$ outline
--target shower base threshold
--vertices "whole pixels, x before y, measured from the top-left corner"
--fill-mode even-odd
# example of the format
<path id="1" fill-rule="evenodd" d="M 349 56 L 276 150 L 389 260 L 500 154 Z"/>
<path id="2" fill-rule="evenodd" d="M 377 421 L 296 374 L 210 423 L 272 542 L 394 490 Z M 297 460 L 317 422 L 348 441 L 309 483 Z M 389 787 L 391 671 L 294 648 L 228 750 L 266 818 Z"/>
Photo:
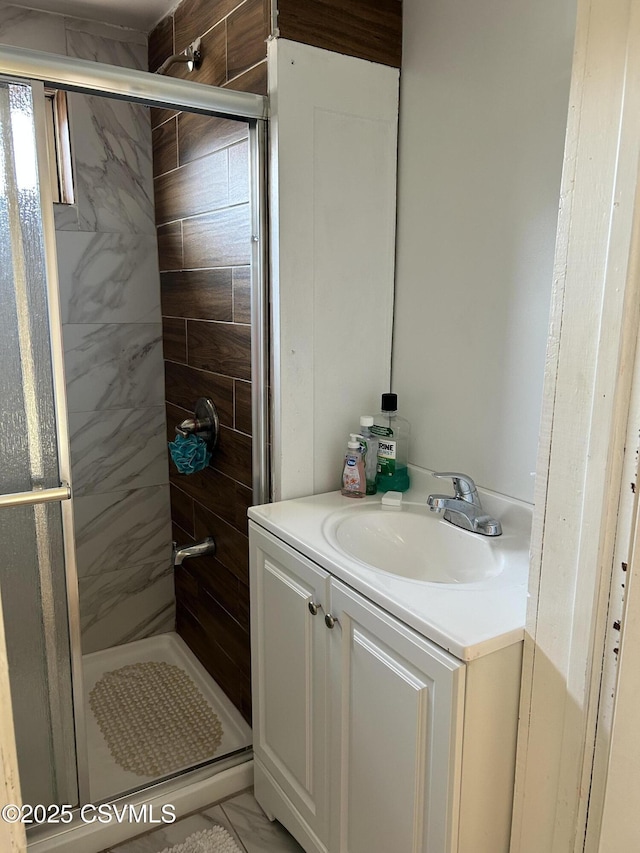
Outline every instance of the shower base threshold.
<path id="1" fill-rule="evenodd" d="M 113 799 L 135 789 L 145 787 L 159 781 L 163 776 L 146 776 L 131 772 L 120 766 L 114 757 L 101 731 L 88 698 L 96 684 L 105 674 L 126 666 L 149 662 L 166 663 L 177 667 L 190 678 L 219 719 L 222 726 L 222 739 L 214 754 L 203 756 L 203 761 L 221 758 L 237 750 L 251 746 L 252 741 L 251 730 L 239 712 L 178 635 L 172 632 L 113 647 L 83 656 L 83 668 L 88 749 L 90 798 L 93 803 Z M 188 769 L 188 765 L 174 770 Z"/>
<path id="2" fill-rule="evenodd" d="M 144 806 L 155 814 L 161 813 L 163 807 L 171 805 L 177 819 L 202 810 L 250 788 L 253 784 L 253 762 L 248 753 L 246 761 L 238 756 L 191 772 L 116 801 L 121 808 L 125 805 L 136 807 Z M 114 847 L 147 831 L 158 829 L 157 823 L 138 823 L 113 821 L 108 823 L 92 822 L 82 822 L 77 815 L 71 824 L 35 828 L 28 833 L 28 853 L 102 853 L 108 848 Z"/>

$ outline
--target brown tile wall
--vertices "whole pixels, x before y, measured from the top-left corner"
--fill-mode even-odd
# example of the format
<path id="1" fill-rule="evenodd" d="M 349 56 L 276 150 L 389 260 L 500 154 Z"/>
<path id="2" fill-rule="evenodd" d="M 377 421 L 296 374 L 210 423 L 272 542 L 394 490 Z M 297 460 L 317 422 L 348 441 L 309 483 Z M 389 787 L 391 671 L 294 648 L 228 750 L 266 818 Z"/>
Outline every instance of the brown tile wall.
<path id="1" fill-rule="evenodd" d="M 153 138 L 156 212 L 160 260 L 168 440 L 175 438 L 175 425 L 191 414 L 197 397 L 212 397 L 217 407 L 221 424 L 220 439 L 208 469 L 195 475 L 182 475 L 171 465 L 171 511 L 174 537 L 181 545 L 213 535 L 218 545 L 215 558 L 191 559 L 176 569 L 177 630 L 249 722 L 251 718 L 247 510 L 252 501 L 251 457 L 250 234 L 247 125 L 240 122 L 165 110 L 157 112 Z M 175 12 L 181 38 L 190 38 L 189 20 L 180 14 L 181 7 Z M 222 4 L 200 4 L 190 1 L 188 6 L 203 13 L 211 6 L 222 8 Z M 160 26 L 155 32 L 165 38 L 172 28 Z M 164 51 L 157 48 L 150 54 L 160 61 Z"/>
<path id="2" fill-rule="evenodd" d="M 172 465 L 171 506 L 174 538 L 184 544 L 214 534 L 219 548 L 215 558 L 192 559 L 176 570 L 177 630 L 248 720 L 251 716 L 250 681 L 247 510 L 251 503 L 251 379 L 250 356 L 250 224 L 248 194 L 247 128 L 240 122 L 162 109 L 152 109 L 156 216 L 162 288 L 168 439 L 173 439 L 175 424 L 190 415 L 198 396 L 212 396 L 217 406 L 221 423 L 220 442 L 209 468 L 195 475 L 179 475 Z M 154 72 L 167 57 L 186 48 L 199 35 L 202 39 L 203 67 L 187 76 L 193 81 L 261 94 L 267 94 L 266 40 L 269 33 L 271 0 L 184 0 L 149 36 L 149 69 Z M 389 65 L 400 67 L 402 32 L 401 0 L 278 0 L 278 24 L 281 37 Z M 168 74 L 186 78 L 184 65 L 174 65 Z"/>
<path id="3" fill-rule="evenodd" d="M 189 74 L 183 64 L 176 64 L 169 69 L 168 74 L 201 83 L 261 94 L 267 94 L 266 42 L 270 29 L 270 0 L 184 0 L 173 13 L 163 19 L 149 36 L 149 70 L 154 71 L 172 54 L 182 52 L 197 36 L 202 39 L 201 49 L 203 57 L 202 67 Z M 157 127 L 170 112 L 166 110 L 152 110 L 152 124 Z"/>
<path id="4" fill-rule="evenodd" d="M 278 14 L 277 23 L 280 37 L 394 67 L 400 67 L 402 52 L 402 0 L 278 0 Z"/>

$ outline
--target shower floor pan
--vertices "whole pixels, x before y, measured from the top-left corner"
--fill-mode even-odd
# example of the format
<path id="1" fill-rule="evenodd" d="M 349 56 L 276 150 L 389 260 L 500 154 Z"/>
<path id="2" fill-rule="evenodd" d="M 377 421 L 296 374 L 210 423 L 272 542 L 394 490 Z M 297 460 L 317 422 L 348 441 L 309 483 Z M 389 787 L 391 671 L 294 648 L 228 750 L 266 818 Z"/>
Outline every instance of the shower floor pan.
<path id="1" fill-rule="evenodd" d="M 172 632 L 114 647 L 84 656 L 83 663 L 91 802 L 97 802 L 109 799 L 154 782 L 166 774 L 145 775 L 142 769 L 151 757 L 136 733 L 136 727 L 160 728 L 158 759 L 162 765 L 164 753 L 175 752 L 179 737 L 174 728 L 176 720 L 167 719 L 166 740 L 162 730 L 163 718 L 153 720 L 153 707 L 167 701 L 167 690 L 157 681 L 151 680 L 140 694 L 134 689 L 127 692 L 127 681 L 135 688 L 137 679 L 149 673 L 169 678 L 168 688 L 173 688 L 177 712 L 184 696 L 191 696 L 192 702 L 184 709 L 199 726 L 204 746 L 198 753 L 200 762 L 222 757 L 234 751 L 251 746 L 251 730 L 239 712 L 178 635 Z M 109 684 L 122 684 L 126 690 L 110 695 Z M 194 761 L 176 767 L 174 756 L 172 773 L 189 768 Z M 126 769 L 123 765 L 137 765 L 137 770 Z M 158 693 L 154 704 L 154 689 L 162 691 L 162 696 Z M 117 709 L 110 720 L 110 706 Z M 108 730 L 106 738 L 102 730 Z M 179 713 L 177 722 L 180 729 Z"/>

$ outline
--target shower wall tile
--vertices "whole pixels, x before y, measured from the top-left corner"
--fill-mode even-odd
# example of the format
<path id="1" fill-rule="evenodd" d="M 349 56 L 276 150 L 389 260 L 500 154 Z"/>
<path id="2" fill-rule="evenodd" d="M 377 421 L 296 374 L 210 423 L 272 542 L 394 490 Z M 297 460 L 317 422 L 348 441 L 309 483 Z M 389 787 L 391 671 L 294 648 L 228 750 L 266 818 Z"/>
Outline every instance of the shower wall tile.
<path id="1" fill-rule="evenodd" d="M 198 614 L 196 614 L 200 623 L 209 635 L 215 637 L 218 644 L 238 667 L 245 676 L 250 677 L 250 642 L 246 631 L 230 615 L 218 601 L 211 595 L 203 589 L 199 603 Z"/>
<path id="2" fill-rule="evenodd" d="M 249 631 L 249 627 L 247 607 L 243 604 L 245 598 L 248 604 L 249 590 L 247 585 L 241 581 L 215 557 L 206 557 L 192 559 L 186 567 L 196 585 L 196 589 L 186 587 L 190 580 L 184 576 L 180 579 L 182 586 L 190 600 L 186 597 L 184 603 L 196 616 L 203 605 L 199 600 L 201 592 L 206 592 L 215 599 L 221 606 L 238 624 L 245 634 Z M 179 588 L 179 578 L 176 572 L 176 588 Z"/>
<path id="3" fill-rule="evenodd" d="M 171 361 L 185 363 L 186 361 L 187 342 L 186 337 L 186 320 L 178 318 L 163 317 L 162 324 L 163 348 L 164 358 Z"/>
<path id="4" fill-rule="evenodd" d="M 250 435 L 252 432 L 252 410 L 251 383 L 238 380 L 234 380 L 234 428 L 239 431 Z"/>
<path id="5" fill-rule="evenodd" d="M 173 37 L 174 35 L 174 21 L 173 16 L 167 15 L 149 35 L 148 44 L 148 59 L 150 72 L 155 72 L 164 61 L 167 58 L 175 53 Z"/>
<path id="6" fill-rule="evenodd" d="M 87 231 L 114 232 L 155 234 L 153 195 L 151 132 L 149 110 L 141 105 L 73 93 L 68 96 L 76 165 L 76 189 L 81 229 Z"/>
<path id="7" fill-rule="evenodd" d="M 4 44 L 65 55 L 66 49 L 65 20 L 63 16 L 45 12 L 41 12 L 9 4 L 4 3 L 0 5 L 0 42 Z"/>
<path id="8" fill-rule="evenodd" d="M 81 578 L 79 582 L 79 590 L 83 655 L 88 653 L 171 630 L 174 620 L 175 604 L 172 567 L 161 567 L 156 562 L 132 568 Z"/>
<path id="9" fill-rule="evenodd" d="M 215 404 L 221 424 L 233 427 L 233 379 L 206 371 L 201 371 L 189 366 L 179 364 L 169 361 L 165 361 L 165 392 L 167 401 L 192 412 L 196 401 L 200 397 L 210 397 Z"/>
<path id="10" fill-rule="evenodd" d="M 178 167 L 177 130 L 177 119 L 173 117 L 157 127 L 152 127 L 153 163 L 153 171 L 154 177 L 170 171 Z"/>
<path id="11" fill-rule="evenodd" d="M 67 55 L 73 57 L 140 70 L 145 70 L 147 66 L 147 48 L 145 43 L 141 44 L 134 41 L 123 41 L 99 36 L 67 27 L 66 35 Z M 120 29 L 106 26 L 108 31 Z"/>
<path id="12" fill-rule="evenodd" d="M 110 233 L 78 232 L 68 231 L 57 234 L 57 244 L 62 318 L 64 324 L 121 323 L 161 323 L 157 242 L 153 235 Z"/>
<path id="13" fill-rule="evenodd" d="M 91 35 L 101 39 L 130 43 L 142 46 L 146 46 L 147 40 L 145 33 L 132 29 L 109 24 L 96 21 L 71 17 L 65 17 L 65 24 L 67 31 L 73 31 Z"/>
<path id="14" fill-rule="evenodd" d="M 248 265 L 251 261 L 251 226 L 249 204 L 241 204 L 183 221 L 183 244 L 184 266 L 188 269 L 243 265 Z"/>
<path id="15" fill-rule="evenodd" d="M 151 124 L 152 128 L 158 127 L 170 119 L 178 115 L 178 111 L 168 108 L 163 108 L 151 107 L 150 112 Z"/>
<path id="16" fill-rule="evenodd" d="M 54 219 L 56 231 L 79 231 L 78 209 L 76 204 L 64 204 L 54 203 Z"/>
<path id="17" fill-rule="evenodd" d="M 156 405 L 164 399 L 161 333 L 161 324 L 127 324 L 68 325 L 63 328 L 68 408 L 70 412 L 85 412 L 118 408 L 145 408 Z"/>
<path id="18" fill-rule="evenodd" d="M 247 536 L 239 532 L 234 528 L 196 502 L 194 505 L 195 525 L 194 537 L 199 540 L 209 536 L 214 536 L 216 540 L 216 552 L 215 559 L 229 569 L 237 579 L 248 586 L 249 580 L 249 561 Z M 209 556 L 193 560 L 199 565 L 204 565 Z"/>
<path id="19" fill-rule="evenodd" d="M 183 265 L 182 222 L 175 222 L 158 228 L 157 233 L 159 265 L 161 271 L 166 271 L 181 270 Z"/>
<path id="20" fill-rule="evenodd" d="M 249 183 L 249 156 L 248 143 L 247 141 L 234 145 L 228 149 L 229 161 L 229 204 L 234 205 L 249 202 L 250 198 Z"/>
<path id="21" fill-rule="evenodd" d="M 215 27 L 202 36 L 201 47 L 202 56 L 207 58 L 198 69 L 189 72 L 185 63 L 179 63 L 172 66 L 168 73 L 172 76 L 207 85 L 220 86 L 226 81 L 226 22 L 223 21 Z"/>
<path id="22" fill-rule="evenodd" d="M 170 471 L 170 480 L 176 487 L 241 532 L 247 534 L 248 529 L 247 510 L 252 504 L 252 493 L 251 489 L 237 482 L 211 467 L 207 467 L 203 470 L 190 475 L 181 475 L 174 469 Z"/>
<path id="23" fill-rule="evenodd" d="M 168 482 L 168 466 L 166 442 L 164 405 L 146 409 L 121 409 L 82 413 L 70 413 L 69 417 L 72 469 L 75 496 L 104 493 L 118 490 L 139 488 Z"/>
<path id="24" fill-rule="evenodd" d="M 242 74 L 226 83 L 224 87 L 233 90 L 250 92 L 266 96 L 268 92 L 267 71 L 267 62 L 266 59 L 261 62 Z"/>
<path id="25" fill-rule="evenodd" d="M 251 380 L 251 327 L 242 324 L 188 320 L 187 324 L 188 358 L 190 364 L 194 367 L 245 380 Z"/>
<path id="26" fill-rule="evenodd" d="M 161 298 L 162 312 L 163 316 L 193 318 L 206 320 L 233 321 L 232 271 L 230 267 L 208 270 L 190 270 L 178 272 L 166 272 L 161 275 Z"/>
<path id="27" fill-rule="evenodd" d="M 153 115 L 156 164 L 155 194 L 161 276 L 164 331 L 167 422 L 172 426 L 186 416 L 198 396 L 212 396 L 218 408 L 221 424 L 219 443 L 206 470 L 187 476 L 178 474 L 170 462 L 173 529 L 182 542 L 214 534 L 218 547 L 217 557 L 189 561 L 188 568 L 176 572 L 177 630 L 249 721 L 250 708 L 247 568 L 248 564 L 247 509 L 252 500 L 251 478 L 250 383 L 251 371 L 250 298 L 251 229 L 249 205 L 247 123 L 184 113 L 174 117 L 157 111 Z M 216 56 L 215 63 L 206 62 L 189 80 L 251 91 L 254 84 L 266 91 L 265 56 L 269 3 L 264 0 L 184 0 L 174 12 L 176 51 L 197 36 L 203 37 L 203 56 Z M 171 38 L 171 14 L 150 35 L 150 68 L 156 67 Z M 168 72 L 175 77 L 185 77 L 185 68 L 176 66 Z M 256 62 L 260 67 L 241 74 L 244 69 Z M 174 160 L 177 124 L 177 166 Z M 241 385 L 236 397 L 233 386 Z"/>
<path id="28" fill-rule="evenodd" d="M 251 437 L 222 426 L 221 425 L 218 443 L 210 464 L 221 472 L 248 487 L 252 485 L 252 442 Z"/>
<path id="29" fill-rule="evenodd" d="M 208 212 L 214 209 L 227 206 L 229 202 L 229 164 L 227 150 L 224 149 L 162 175 L 155 180 L 155 212 L 157 224 L 161 224 Z"/>
<path id="30" fill-rule="evenodd" d="M 178 599 L 176 609 L 176 627 L 178 634 L 182 637 L 225 693 L 241 712 L 249 724 L 251 723 L 251 686 L 250 679 L 218 643 L 216 638 L 206 631 L 191 611 Z M 258 847 L 253 853 L 257 853 Z"/>
<path id="31" fill-rule="evenodd" d="M 178 117 L 179 160 L 182 165 L 247 138 L 248 134 L 248 124 L 240 121 L 191 113 L 182 112 Z"/>
<path id="32" fill-rule="evenodd" d="M 265 58 L 266 43 L 269 33 L 269 10 L 267 0 L 247 0 L 244 4 L 236 9 L 229 17 L 227 21 L 227 79 L 231 79 L 239 75 Z"/>
<path id="33" fill-rule="evenodd" d="M 172 522 L 176 524 L 187 534 L 192 538 L 194 537 L 194 501 L 186 495 L 178 490 L 175 486 L 170 485 L 171 513 Z"/>
<path id="34" fill-rule="evenodd" d="M 177 51 L 182 51 L 198 36 L 202 35 L 218 23 L 238 5 L 239 0 L 218 0 L 214 4 L 208 0 L 183 0 L 175 11 L 175 43 Z"/>
<path id="35" fill-rule="evenodd" d="M 233 271 L 233 321 L 237 323 L 251 324 L 251 267 L 236 267 Z"/>
<path id="36" fill-rule="evenodd" d="M 175 36 L 174 49 L 178 52 L 182 51 L 198 36 L 202 38 L 202 53 L 211 60 L 205 61 L 200 69 L 188 75 L 189 80 L 209 85 L 228 85 L 230 80 L 234 82 L 234 88 L 240 88 L 246 91 L 257 91 L 251 86 L 255 83 L 263 87 L 262 72 L 257 76 L 246 74 L 242 80 L 242 72 L 266 59 L 266 43 L 270 28 L 270 0 L 217 0 L 213 3 L 208 0 L 182 0 L 172 15 L 165 17 L 150 35 L 150 70 L 156 70 L 162 59 L 169 55 L 171 40 L 167 22 L 173 19 Z M 175 65 L 167 72 L 172 76 L 185 78 L 187 74 L 184 65 Z"/>
<path id="37" fill-rule="evenodd" d="M 152 487 L 77 498 L 74 503 L 76 542 L 79 577 L 85 577 L 107 573 L 124 573 L 127 567 L 154 563 L 161 568 L 167 568 L 171 562 L 171 540 L 169 489 L 168 484 Z"/>

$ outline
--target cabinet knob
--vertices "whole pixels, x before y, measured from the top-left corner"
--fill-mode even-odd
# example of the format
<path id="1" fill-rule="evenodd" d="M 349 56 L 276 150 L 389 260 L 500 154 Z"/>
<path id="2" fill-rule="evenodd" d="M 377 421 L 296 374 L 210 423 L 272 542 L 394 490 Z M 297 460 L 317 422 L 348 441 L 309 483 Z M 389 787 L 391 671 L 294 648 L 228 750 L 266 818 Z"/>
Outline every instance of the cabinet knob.
<path id="1" fill-rule="evenodd" d="M 335 625 L 338 621 L 331 613 L 327 613 L 324 620 L 326 625 L 329 629 L 333 629 Z"/>
<path id="2" fill-rule="evenodd" d="M 321 606 L 312 601 L 308 601 L 308 608 L 310 612 L 313 616 L 317 615 L 318 612 Z"/>

